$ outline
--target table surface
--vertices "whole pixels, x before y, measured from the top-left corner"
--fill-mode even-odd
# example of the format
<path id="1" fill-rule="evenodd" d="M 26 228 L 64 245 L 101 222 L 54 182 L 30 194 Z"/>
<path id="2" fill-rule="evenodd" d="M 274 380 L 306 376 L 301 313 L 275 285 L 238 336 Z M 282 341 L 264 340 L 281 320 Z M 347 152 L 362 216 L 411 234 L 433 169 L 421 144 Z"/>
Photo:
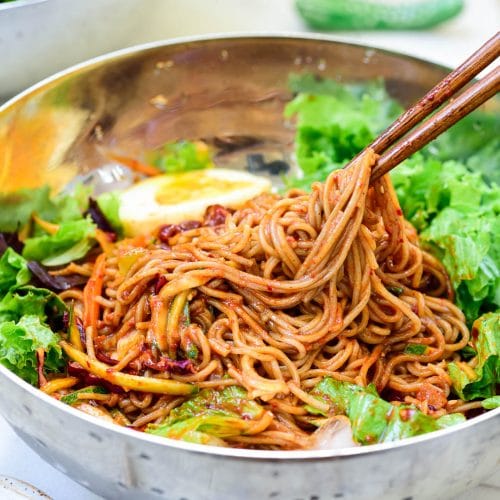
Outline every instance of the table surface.
<path id="1" fill-rule="evenodd" d="M 350 32 L 334 33 L 335 38 L 342 40 L 369 44 L 383 48 L 396 50 L 434 61 L 449 66 L 457 65 L 487 38 L 495 32 L 500 24 L 500 0 L 469 0 L 465 10 L 460 17 L 434 30 L 426 32 L 368 32 L 360 33 Z M 189 15 L 186 24 L 181 23 L 167 32 L 162 32 L 160 28 L 150 23 L 144 33 L 136 33 L 130 44 L 138 43 L 175 36 L 189 35 L 205 32 L 255 31 L 255 26 L 259 25 L 259 31 L 305 31 L 305 27 L 292 8 L 292 0 L 245 0 L 215 0 L 223 16 L 213 23 L 206 22 L 201 29 L 198 22 L 189 21 Z M 45 492 L 55 500 L 99 500 L 98 496 L 77 484 L 63 474 L 46 463 L 18 438 L 2 417 L 0 417 L 0 474 L 18 478 L 31 483 Z M 500 474 L 496 474 L 477 487 L 459 496 L 455 500 L 464 500 L 472 498 L 479 500 L 495 500 L 500 498 Z M 158 5 L 154 12 L 157 20 L 162 18 L 162 4 L 155 0 Z M 184 0 L 193 3 L 197 0 Z M 257 25 L 255 19 L 260 20 Z"/>

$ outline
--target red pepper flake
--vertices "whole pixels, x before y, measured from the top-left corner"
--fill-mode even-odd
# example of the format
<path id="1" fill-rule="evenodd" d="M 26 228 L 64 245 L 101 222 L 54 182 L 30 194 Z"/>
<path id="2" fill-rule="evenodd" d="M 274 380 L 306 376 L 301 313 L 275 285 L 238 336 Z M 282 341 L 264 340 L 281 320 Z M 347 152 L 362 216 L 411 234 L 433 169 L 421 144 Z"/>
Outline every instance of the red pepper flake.
<path id="1" fill-rule="evenodd" d="M 218 204 L 214 204 L 207 207 L 204 217 L 203 224 L 205 226 L 211 226 L 209 227 L 219 226 L 224 224 L 227 216 L 233 212 L 233 211 L 223 206 Z"/>
<path id="2" fill-rule="evenodd" d="M 47 380 L 43 372 L 45 359 L 45 353 L 44 349 L 41 347 L 36 350 L 37 367 L 38 379 L 38 386 L 40 387 L 44 386 L 47 382 Z"/>
<path id="3" fill-rule="evenodd" d="M 411 408 L 401 408 L 399 411 L 401 420 L 407 422 L 405 421 L 409 421 L 415 413 L 415 410 Z"/>
<path id="4" fill-rule="evenodd" d="M 195 368 L 193 364 L 192 360 L 173 360 L 163 355 L 158 362 L 154 362 L 151 360 L 145 360 L 144 366 L 161 372 L 174 373 L 183 375 L 192 374 L 196 372 Z"/>
<path id="5" fill-rule="evenodd" d="M 116 360 L 110 357 L 102 352 L 98 350 L 95 351 L 96 358 L 100 361 L 109 365 L 114 365 L 118 364 L 118 360 Z"/>
<path id="6" fill-rule="evenodd" d="M 202 225 L 200 221 L 194 220 L 190 220 L 180 223 L 178 226 L 181 232 L 189 231 L 191 230 L 200 228 Z"/>
<path id="7" fill-rule="evenodd" d="M 471 335 L 473 339 L 477 340 L 479 333 L 479 331 L 477 327 L 473 325 L 471 331 Z"/>
<path id="8" fill-rule="evenodd" d="M 158 234 L 158 238 L 164 243 L 168 244 L 168 240 L 180 232 L 180 229 L 178 225 L 174 224 L 169 224 L 165 225 L 162 225 L 159 229 Z"/>
<path id="9" fill-rule="evenodd" d="M 447 403 L 447 399 L 444 391 L 437 387 L 429 383 L 423 383 L 422 385 L 416 394 L 416 399 L 420 401 L 425 401 L 428 403 L 428 407 L 431 411 L 435 411 L 444 407 Z"/>
<path id="10" fill-rule="evenodd" d="M 165 276 L 163 275 L 159 275 L 156 280 L 154 287 L 154 292 L 157 296 L 158 295 L 163 287 L 167 282 L 167 280 Z"/>
<path id="11" fill-rule="evenodd" d="M 396 208 L 396 213 L 398 216 L 402 216 L 403 214 L 402 210 L 399 208 L 397 210 Z"/>

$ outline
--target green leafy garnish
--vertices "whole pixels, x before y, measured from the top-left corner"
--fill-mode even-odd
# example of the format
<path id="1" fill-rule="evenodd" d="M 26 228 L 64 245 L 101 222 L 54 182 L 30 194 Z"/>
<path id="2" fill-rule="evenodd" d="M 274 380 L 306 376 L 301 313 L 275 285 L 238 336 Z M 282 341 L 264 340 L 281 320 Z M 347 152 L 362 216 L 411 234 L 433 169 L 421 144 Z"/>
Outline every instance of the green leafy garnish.
<path id="1" fill-rule="evenodd" d="M 12 193 L 0 194 L 0 232 L 18 232 L 27 225 L 32 215 L 36 214 L 43 221 L 59 225 L 59 230 L 54 234 L 47 234 L 43 227 L 34 224 L 31 230 L 31 236 L 25 240 L 23 255 L 27 260 L 36 260 L 47 266 L 61 265 L 83 257 L 94 244 L 92 237 L 95 230 L 95 226 L 90 219 L 83 218 L 83 214 L 88 207 L 89 187 L 77 185 L 71 194 L 60 194 L 51 198 L 49 186 L 33 189 L 22 189 Z"/>
<path id="2" fill-rule="evenodd" d="M 44 323 L 48 317 L 56 317 L 62 315 L 66 310 L 66 306 L 58 296 L 50 290 L 28 286 L 14 287 L 0 300 L 0 321 L 16 321 L 26 315 L 35 315 Z"/>
<path id="3" fill-rule="evenodd" d="M 45 350 L 45 357 L 44 370 L 50 372 L 59 371 L 64 365 L 62 351 L 58 343 L 60 339 L 49 327 L 41 323 L 40 319 L 34 315 L 24 315 L 18 322 L 10 321 L 0 323 L 0 363 L 33 385 L 38 382 L 36 351 L 39 347 Z"/>
<path id="4" fill-rule="evenodd" d="M 474 348 L 467 344 L 464 348 L 459 351 L 460 355 L 462 359 L 467 360 L 471 359 L 477 356 L 477 352 Z"/>
<path id="5" fill-rule="evenodd" d="M 247 399 L 246 391 L 242 388 L 237 386 L 231 386 L 219 391 L 206 389 L 173 410 L 162 424 L 149 424 L 145 432 L 171 438 L 192 442 L 224 446 L 223 438 L 245 434 L 255 423 L 259 419 L 264 415 L 265 411 L 258 403 Z"/>
<path id="6" fill-rule="evenodd" d="M 31 216 L 35 213 L 44 220 L 56 223 L 80 219 L 88 204 L 88 197 L 90 193 L 90 188 L 78 185 L 71 195 L 63 194 L 51 198 L 50 189 L 48 186 L 32 189 L 21 189 L 12 193 L 0 194 L 0 232 L 16 232 L 27 224 Z"/>
<path id="7" fill-rule="evenodd" d="M 488 185 L 479 172 L 471 172 L 462 164 L 452 161 L 442 163 L 437 160 L 427 159 L 422 155 L 417 155 L 394 170 L 392 177 L 404 213 L 420 232 L 421 241 L 444 263 L 457 293 L 457 303 L 471 323 L 482 312 L 500 307 L 500 188 L 494 184 Z"/>
<path id="8" fill-rule="evenodd" d="M 90 393 L 95 394 L 106 394 L 109 392 L 105 388 L 98 386 L 89 386 L 70 393 L 61 397 L 61 401 L 67 404 L 72 405 L 80 401 L 78 395 L 83 393 L 84 394 Z"/>
<path id="9" fill-rule="evenodd" d="M 106 218 L 118 235 L 123 236 L 123 225 L 121 221 L 119 216 L 120 202 L 120 194 L 117 192 L 106 192 L 98 196 L 96 200 L 99 207 L 102 212 Z"/>
<path id="10" fill-rule="evenodd" d="M 426 352 L 427 348 L 427 346 L 423 344 L 410 343 L 404 348 L 404 353 L 408 354 L 417 355 L 422 355 Z"/>
<path id="11" fill-rule="evenodd" d="M 42 347 L 45 351 L 45 362 L 44 367 L 46 371 L 57 371 L 64 365 L 62 351 L 58 344 L 60 336 L 52 331 L 46 321 L 62 315 L 66 308 L 58 296 L 49 290 L 27 285 L 31 276 L 26 260 L 9 247 L 0 258 L 0 332 L 0 362 L 15 373 L 34 385 L 38 381 L 36 350 Z"/>
<path id="12" fill-rule="evenodd" d="M 312 182 L 324 179 L 330 171 L 341 167 L 371 141 L 389 124 L 398 116 L 402 109 L 397 103 L 389 98 L 383 83 L 379 81 L 366 84 L 342 84 L 329 80 L 317 80 L 313 75 L 291 75 L 289 83 L 292 90 L 300 93 L 285 107 L 285 117 L 296 116 L 297 126 L 295 149 L 298 162 L 304 177 L 284 179 L 288 187 L 298 187 L 309 190 Z"/>
<path id="13" fill-rule="evenodd" d="M 348 383 L 339 381 L 326 376 L 322 381 L 318 383 L 310 394 L 330 405 L 332 411 L 336 414 L 344 414 L 350 419 L 354 439 L 361 444 L 372 444 L 397 440 L 426 433 L 463 422 L 466 418 L 461 414 L 449 414 L 437 419 L 426 415 L 412 405 L 403 405 L 397 406 L 383 400 L 376 392 L 373 386 L 363 387 Z"/>
<path id="14" fill-rule="evenodd" d="M 500 396 L 493 396 L 482 401 L 481 405 L 482 403 L 483 408 L 488 409 L 494 409 L 500 407 Z"/>
<path id="15" fill-rule="evenodd" d="M 155 166 L 165 173 L 173 173 L 184 172 L 208 168 L 213 165 L 210 151 L 205 143 L 198 141 L 195 142 L 182 140 L 177 142 L 171 142 L 164 145 L 159 149 L 149 153 L 146 156 L 146 161 Z"/>
<path id="16" fill-rule="evenodd" d="M 28 283 L 31 277 L 31 273 L 28 268 L 26 260 L 9 246 L 0 258 L 0 296 L 3 296 L 12 286 L 20 286 Z"/>
<path id="17" fill-rule="evenodd" d="M 398 286 L 388 286 L 387 289 L 390 293 L 398 297 L 403 294 L 404 289 L 402 287 Z"/>
<path id="18" fill-rule="evenodd" d="M 26 239 L 23 255 L 27 260 L 36 260 L 47 266 L 53 266 L 65 264 L 79 259 L 85 256 L 94 243 L 93 239 L 96 227 L 90 218 L 61 223 L 57 232 L 53 235 L 47 234 Z"/>
<path id="19" fill-rule="evenodd" d="M 460 397 L 465 400 L 471 400 L 481 398 L 490 398 L 496 395 L 496 387 L 500 382 L 500 312 L 485 314 L 475 322 L 472 329 L 478 333 L 476 344 L 477 354 L 477 363 L 474 370 L 475 374 L 475 378 L 471 378 L 469 370 L 464 370 L 462 366 L 454 362 L 448 363 L 448 370 L 453 384 L 453 388 Z"/>
<path id="20" fill-rule="evenodd" d="M 467 165 L 471 171 L 480 171 L 488 182 L 500 185 L 500 114 L 498 110 L 499 104 L 498 100 L 492 103 L 492 110 L 476 112 L 463 118 L 444 134 L 440 135 L 431 146 L 430 153 L 442 160 L 457 160 Z"/>

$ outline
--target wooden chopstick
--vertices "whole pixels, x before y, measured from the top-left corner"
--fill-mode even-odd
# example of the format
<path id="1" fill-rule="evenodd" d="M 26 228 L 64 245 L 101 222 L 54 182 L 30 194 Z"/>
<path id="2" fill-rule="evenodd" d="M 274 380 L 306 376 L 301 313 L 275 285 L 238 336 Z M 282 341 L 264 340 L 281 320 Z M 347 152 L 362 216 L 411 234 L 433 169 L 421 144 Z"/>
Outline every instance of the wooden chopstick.
<path id="1" fill-rule="evenodd" d="M 459 95 L 456 99 L 447 104 L 430 118 L 412 131 L 400 142 L 380 157 L 372 171 L 371 180 L 375 180 L 389 171 L 414 153 L 422 148 L 438 136 L 500 91 L 500 67 L 496 67 L 493 71 Z"/>
<path id="2" fill-rule="evenodd" d="M 413 106 L 405 112 L 376 139 L 370 146 L 373 151 L 379 154 L 383 153 L 388 147 L 414 127 L 419 122 L 451 97 L 500 56 L 500 32 L 498 32 L 464 62 L 444 78 Z"/>
<path id="3" fill-rule="evenodd" d="M 478 107 L 500 91 L 500 67 L 496 68 L 457 97 L 453 96 L 468 83 L 481 71 L 497 59 L 500 55 L 500 32 L 498 32 L 462 64 L 448 75 L 415 104 L 403 114 L 366 148 L 372 150 L 381 155 L 373 169 L 371 179 L 375 180 L 389 171 L 411 155 L 423 147 L 458 121 Z M 454 98 L 432 116 L 427 122 L 423 121 L 430 116 L 433 111 L 451 97 Z M 417 124 L 423 122 L 411 132 L 409 131 Z M 396 142 L 403 137 L 400 143 Z"/>

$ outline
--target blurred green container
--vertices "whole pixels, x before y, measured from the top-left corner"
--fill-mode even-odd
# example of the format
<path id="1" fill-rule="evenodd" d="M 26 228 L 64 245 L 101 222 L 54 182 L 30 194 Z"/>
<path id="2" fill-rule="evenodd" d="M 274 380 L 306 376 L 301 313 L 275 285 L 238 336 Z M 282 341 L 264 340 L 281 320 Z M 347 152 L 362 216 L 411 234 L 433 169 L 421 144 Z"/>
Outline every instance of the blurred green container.
<path id="1" fill-rule="evenodd" d="M 307 24 L 313 28 L 323 30 L 409 30 L 430 28 L 456 16 L 463 10 L 464 0 L 296 0 L 297 8 Z"/>

